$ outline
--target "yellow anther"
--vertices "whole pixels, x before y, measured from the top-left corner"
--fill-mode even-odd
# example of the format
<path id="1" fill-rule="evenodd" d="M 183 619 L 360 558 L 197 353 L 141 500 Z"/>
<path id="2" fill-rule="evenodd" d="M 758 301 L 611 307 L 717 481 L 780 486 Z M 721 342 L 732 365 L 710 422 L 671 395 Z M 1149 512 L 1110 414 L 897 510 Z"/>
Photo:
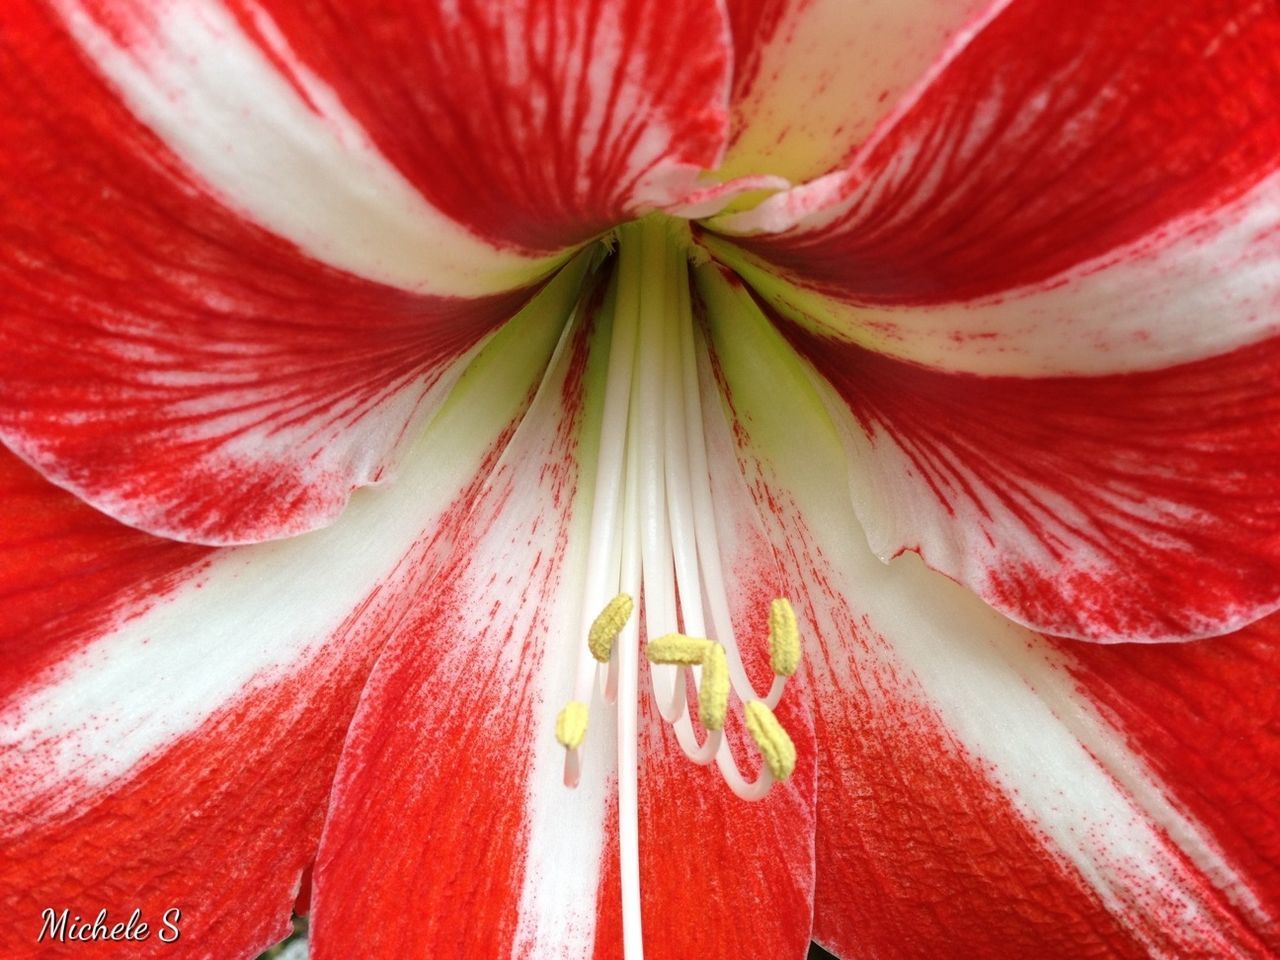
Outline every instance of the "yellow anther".
<path id="1" fill-rule="evenodd" d="M 722 730 L 725 721 L 730 683 L 725 649 L 720 643 L 712 643 L 706 652 L 702 662 L 701 681 L 699 687 L 699 719 L 703 727 L 709 731 Z"/>
<path id="2" fill-rule="evenodd" d="M 767 705 L 759 701 L 751 701 L 745 705 L 745 721 L 749 733 L 759 749 L 768 768 L 777 780 L 784 780 L 790 776 L 794 769 L 796 761 L 796 751 L 793 742 Z"/>
<path id="3" fill-rule="evenodd" d="M 772 669 L 776 675 L 787 677 L 793 676 L 798 667 L 801 654 L 799 633 L 793 608 L 785 597 L 772 600 L 769 613 L 769 646 Z"/>
<path id="4" fill-rule="evenodd" d="M 567 749 L 574 749 L 580 746 L 583 741 L 587 727 L 588 713 L 588 708 L 586 704 L 580 701 L 570 701 L 557 715 L 555 730 L 555 735 L 558 742 Z"/>
<path id="5" fill-rule="evenodd" d="M 592 656 L 601 663 L 609 662 L 614 642 L 632 614 L 634 605 L 631 595 L 623 593 L 614 597 L 594 620 L 589 630 L 588 645 Z"/>
<path id="6" fill-rule="evenodd" d="M 689 637 L 681 634 L 673 633 L 650 640 L 646 648 L 646 656 L 652 663 L 688 666 L 702 663 L 708 651 L 712 646 L 712 642 L 706 639 Z"/>

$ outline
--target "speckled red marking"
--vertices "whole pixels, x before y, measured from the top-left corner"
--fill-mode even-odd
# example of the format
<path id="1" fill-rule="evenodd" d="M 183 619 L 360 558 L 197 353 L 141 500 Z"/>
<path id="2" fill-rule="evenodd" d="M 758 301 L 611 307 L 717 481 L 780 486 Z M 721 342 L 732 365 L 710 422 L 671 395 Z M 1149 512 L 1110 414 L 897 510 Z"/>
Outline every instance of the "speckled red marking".
<path id="1" fill-rule="evenodd" d="M 1142 646 L 1136 645 L 1095 646 L 1059 641 L 1082 691 L 1114 723 L 1129 745 L 1156 773 L 1177 804 L 1207 829 L 1262 907 L 1262 916 L 1254 915 L 1238 897 L 1234 903 L 1243 917 L 1252 922 L 1270 951 L 1280 955 L 1280 927 L 1273 918 L 1280 917 L 1280 683 L 1280 618 L 1272 616 L 1230 636 L 1177 645 Z"/>
<path id="2" fill-rule="evenodd" d="M 1039 281 L 1149 233 L 1173 217 L 1236 197 L 1280 163 L 1280 57 L 1280 19 L 1272 2 L 1192 0 L 1175 5 L 1117 0 L 1021 0 L 1008 6 L 951 64 L 892 129 L 873 138 L 874 146 L 854 163 L 854 175 L 841 195 L 853 199 L 850 209 L 825 226 L 748 239 L 744 245 L 841 299 L 865 303 L 928 303 L 971 298 Z"/>
<path id="3" fill-rule="evenodd" d="M 1162 370 L 1111 376 L 1043 378 L 983 377 L 930 370 L 785 326 L 788 338 L 839 391 L 865 432 L 882 430 L 906 453 L 911 471 L 905 476 L 873 456 L 854 465 L 902 498 L 891 521 L 901 549 L 913 549 L 1012 616 L 1054 632 L 1102 639 L 1174 636 L 1211 630 L 1213 624 L 1267 612 L 1280 598 L 1280 439 L 1272 426 L 1280 416 L 1280 338 L 1266 341 L 1214 358 Z M 940 528 L 967 548 L 956 567 L 936 533 Z"/>
<path id="4" fill-rule="evenodd" d="M 610 785 L 609 798 L 605 811 L 602 856 L 597 892 L 597 920 L 592 960 L 619 960 L 622 953 L 623 937 L 622 926 L 617 793 L 615 778 Z"/>

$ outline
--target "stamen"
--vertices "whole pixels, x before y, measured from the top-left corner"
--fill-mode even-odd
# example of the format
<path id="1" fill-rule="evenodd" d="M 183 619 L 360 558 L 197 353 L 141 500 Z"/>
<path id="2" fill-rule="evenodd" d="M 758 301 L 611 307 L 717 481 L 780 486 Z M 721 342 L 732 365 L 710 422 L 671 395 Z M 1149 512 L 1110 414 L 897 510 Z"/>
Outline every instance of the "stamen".
<path id="1" fill-rule="evenodd" d="M 796 751 L 793 742 L 767 705 L 760 701 L 752 701 L 745 705 L 745 721 L 749 733 L 759 749 L 770 773 L 778 780 L 786 780 L 795 769 Z"/>
<path id="2" fill-rule="evenodd" d="M 588 646 L 593 657 L 600 663 L 608 663 L 611 657 L 613 646 L 615 641 L 632 614 L 634 607 L 632 596 L 621 592 L 611 600 L 593 622 L 588 633 Z"/>
<path id="3" fill-rule="evenodd" d="M 638 775 L 640 648 L 644 645 L 655 714 L 670 725 L 682 752 L 696 765 L 714 765 L 734 796 L 757 801 L 795 769 L 795 746 L 772 712 L 800 661 L 801 645 L 794 612 L 785 598 L 772 601 L 768 615 L 768 647 L 773 676 L 770 688 L 763 696 L 753 688 L 732 621 L 717 530 L 707 431 L 727 429 L 714 415 L 720 402 L 708 377 L 707 345 L 695 322 L 689 284 L 688 258 L 706 255 L 695 247 L 688 227 L 655 215 L 622 227 L 600 244 L 601 263 L 610 256 L 616 235 L 616 270 L 600 313 L 600 338 L 607 338 L 608 354 L 591 496 L 590 537 L 576 630 L 579 637 L 572 698 L 556 718 L 555 737 L 564 748 L 564 783 L 578 785 L 590 700 L 596 692 L 614 709 L 617 722 L 617 806 L 623 957 L 643 960 L 640 884 Z M 752 781 L 745 779 L 723 730 L 732 700 L 744 705 L 745 725 L 765 761 Z M 694 696 L 704 737 L 701 742 L 690 711 Z M 638 636 L 642 618 L 648 639 Z"/>
<path id="4" fill-rule="evenodd" d="M 577 700 L 569 702 L 557 715 L 555 727 L 555 735 L 558 742 L 568 750 L 576 750 L 582 743 L 584 739 L 588 720 L 588 705 Z"/>
<path id="5" fill-rule="evenodd" d="M 704 655 L 699 690 L 699 719 L 705 729 L 712 731 L 717 731 L 723 728 L 727 711 L 730 682 L 725 649 L 721 644 L 712 643 Z"/>
<path id="6" fill-rule="evenodd" d="M 701 665 L 713 643 L 707 639 L 690 637 L 681 634 L 673 633 L 650 640 L 646 648 L 646 656 L 652 663 L 685 666 Z"/>
<path id="7" fill-rule="evenodd" d="M 800 658 L 800 645 L 798 629 L 794 612 L 789 601 L 784 598 L 777 598 L 771 602 L 769 616 L 769 635 L 768 639 L 772 669 L 777 676 L 784 677 L 793 676 L 797 670 Z"/>

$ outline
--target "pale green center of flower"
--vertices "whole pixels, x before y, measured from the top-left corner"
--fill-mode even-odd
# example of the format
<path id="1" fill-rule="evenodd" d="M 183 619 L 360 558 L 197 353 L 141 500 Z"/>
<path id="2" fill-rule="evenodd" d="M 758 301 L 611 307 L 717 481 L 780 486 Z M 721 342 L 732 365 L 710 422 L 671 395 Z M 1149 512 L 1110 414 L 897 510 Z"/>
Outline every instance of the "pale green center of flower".
<path id="1" fill-rule="evenodd" d="M 690 761 L 715 766 L 731 790 L 745 800 L 759 799 L 794 770 L 797 751 L 773 712 L 798 665 L 800 645 L 794 612 L 784 598 L 773 601 L 768 614 L 770 662 L 775 676 L 767 693 L 757 693 L 748 677 L 731 620 L 716 525 L 704 422 L 703 395 L 720 398 L 708 379 L 705 349 L 690 306 L 689 262 L 700 254 L 685 223 L 655 216 L 621 227 L 617 233 L 616 274 L 608 296 L 613 318 L 610 331 L 573 699 L 557 716 L 555 735 L 566 751 L 564 781 L 570 787 L 578 784 L 592 699 L 617 711 L 619 837 L 625 957 L 641 957 L 637 817 L 639 652 L 645 650 L 654 705 Z M 743 775 L 723 730 L 734 699 L 743 705 L 743 724 L 764 761 L 757 776 L 749 781 Z M 691 719 L 689 685 L 694 688 L 702 740 Z M 642 618 L 649 641 L 642 645 L 638 633 Z M 644 617 L 636 616 L 637 597 Z"/>

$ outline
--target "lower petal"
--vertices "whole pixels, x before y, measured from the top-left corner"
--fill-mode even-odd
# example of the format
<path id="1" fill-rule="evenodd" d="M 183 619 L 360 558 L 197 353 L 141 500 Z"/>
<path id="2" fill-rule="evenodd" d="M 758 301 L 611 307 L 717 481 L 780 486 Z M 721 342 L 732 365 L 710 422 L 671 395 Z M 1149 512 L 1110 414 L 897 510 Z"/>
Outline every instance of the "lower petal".
<path id="1" fill-rule="evenodd" d="M 583 382 L 600 378 L 601 370 L 587 365 L 587 334 L 580 324 L 567 338 L 527 415 L 488 477 L 434 533 L 415 579 L 416 600 L 397 624 L 378 661 L 350 729 L 315 872 L 312 954 L 318 960 L 359 956 L 499 957 L 513 954 L 586 956 L 594 935 L 596 876 L 604 839 L 605 775 L 613 762 L 609 722 L 592 722 L 586 761 L 594 776 L 572 793 L 561 782 L 563 754 L 552 732 L 557 709 L 569 698 L 577 651 L 572 642 L 584 558 L 577 452 L 584 417 Z"/>
<path id="2" fill-rule="evenodd" d="M 843 490 L 844 453 L 801 364 L 779 352 L 776 336 L 759 315 L 721 313 L 709 302 L 716 353 L 740 425 L 744 459 L 762 478 L 761 495 L 775 521 L 773 535 L 815 642 L 808 647 L 820 749 L 816 939 L 845 956 L 1267 956 L 1276 949 L 1277 888 L 1271 853 L 1275 836 L 1275 733 L 1276 633 L 1271 623 L 1236 637 L 1173 648 L 1102 648 L 1045 639 L 1002 618 L 969 594 L 908 556 L 884 566 L 869 553 Z M 1237 696 L 1250 706 L 1240 712 L 1218 706 Z M 770 390 L 759 389 L 762 368 L 771 368 Z"/>
<path id="3" fill-rule="evenodd" d="M 0 953 L 26 956 L 48 905 L 88 918 L 138 907 L 154 926 L 170 907 L 182 910 L 182 939 L 176 945 L 149 938 L 141 955 L 247 956 L 283 936 L 302 871 L 314 857 L 324 810 L 349 719 L 380 647 L 416 602 L 430 532 L 467 507 L 467 491 L 492 461 L 527 403 L 529 390 L 551 353 L 565 308 L 552 290 L 499 335 L 505 365 L 482 356 L 468 371 L 435 422 L 415 443 L 400 483 L 357 496 L 341 521 L 323 531 L 277 543 L 211 551 L 150 541 L 137 532 L 102 532 L 106 520 L 48 485 L 9 508 L 35 503 L 54 520 L 34 525 L 41 555 L 60 548 L 79 556 L 72 573 L 84 586 L 47 596 L 14 562 L 3 564 L 5 613 L 35 626 L 24 642 L 39 651 L 6 663 L 0 714 L 0 830 L 7 853 L 0 871 L 0 897 L 16 919 L 0 931 Z M 21 557 L 22 533 L 2 542 Z M 37 614 L 58 605 L 47 625 Z M 110 575 L 101 568 L 122 561 Z"/>

